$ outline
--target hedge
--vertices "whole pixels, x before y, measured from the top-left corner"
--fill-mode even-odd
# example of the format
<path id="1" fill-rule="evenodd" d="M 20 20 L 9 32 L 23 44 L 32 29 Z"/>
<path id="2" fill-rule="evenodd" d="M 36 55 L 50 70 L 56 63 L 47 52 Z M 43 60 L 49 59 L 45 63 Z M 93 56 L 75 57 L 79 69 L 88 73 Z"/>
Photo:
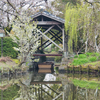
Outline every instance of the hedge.
<path id="1" fill-rule="evenodd" d="M 18 47 L 19 46 L 15 43 L 13 41 L 10 37 L 4 37 L 3 40 L 3 56 L 8 56 L 12 58 L 17 58 L 18 54 L 18 51 L 16 51 L 12 48 L 14 47 Z M 1 55 L 1 37 L 0 39 L 0 57 Z"/>

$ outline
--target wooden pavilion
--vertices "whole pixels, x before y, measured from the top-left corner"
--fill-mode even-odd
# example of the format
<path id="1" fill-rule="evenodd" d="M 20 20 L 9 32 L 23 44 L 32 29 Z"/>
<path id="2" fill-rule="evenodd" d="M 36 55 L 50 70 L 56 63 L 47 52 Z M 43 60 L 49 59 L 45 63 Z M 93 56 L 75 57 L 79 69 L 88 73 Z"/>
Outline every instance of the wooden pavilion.
<path id="1" fill-rule="evenodd" d="M 37 41 L 39 40 L 41 41 L 41 45 L 37 48 L 39 49 L 42 48 L 40 49 L 45 49 L 47 47 L 51 44 L 53 44 L 60 49 L 60 51 L 66 52 L 67 50 L 66 41 L 65 37 L 66 38 L 64 30 L 64 26 L 65 20 L 61 18 L 51 14 L 52 13 L 50 13 L 46 11 L 40 10 L 42 11 L 40 11 L 37 13 L 31 16 L 33 22 L 34 20 L 37 24 L 37 26 L 40 30 L 41 27 L 42 29 L 41 31 L 39 30 L 39 36 L 37 40 Z M 58 45 L 61 44 L 62 46 L 62 47 Z M 44 42 L 42 41 L 45 40 Z"/>

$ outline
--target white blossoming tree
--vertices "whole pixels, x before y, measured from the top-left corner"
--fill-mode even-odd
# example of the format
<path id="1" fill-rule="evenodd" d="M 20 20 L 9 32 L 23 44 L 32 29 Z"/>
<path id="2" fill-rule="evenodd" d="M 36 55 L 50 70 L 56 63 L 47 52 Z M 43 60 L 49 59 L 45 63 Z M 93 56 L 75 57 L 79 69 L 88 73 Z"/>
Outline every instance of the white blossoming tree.
<path id="1" fill-rule="evenodd" d="M 38 33 L 36 24 L 33 22 L 31 21 L 30 23 L 31 18 L 24 14 L 22 14 L 18 17 L 20 18 L 13 19 L 10 24 L 12 26 L 12 30 L 11 33 L 8 33 L 10 36 L 14 41 L 15 42 L 17 43 L 19 47 L 17 48 L 14 47 L 15 50 L 19 51 L 18 60 L 19 58 L 20 62 L 19 67 L 24 63 L 26 63 L 27 59 L 31 59 L 28 57 L 30 57 L 30 53 L 31 55 L 36 49 L 38 45 L 38 41 L 35 40 L 38 38 Z"/>

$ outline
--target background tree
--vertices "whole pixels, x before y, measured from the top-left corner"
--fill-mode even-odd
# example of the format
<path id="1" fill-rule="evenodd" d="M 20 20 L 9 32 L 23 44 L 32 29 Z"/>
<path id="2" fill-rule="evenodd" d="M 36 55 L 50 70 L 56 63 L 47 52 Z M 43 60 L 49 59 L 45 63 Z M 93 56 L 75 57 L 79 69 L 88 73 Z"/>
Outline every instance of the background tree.
<path id="1" fill-rule="evenodd" d="M 8 30 L 9 26 L 9 23 L 12 18 L 13 17 L 18 18 L 18 17 L 23 11 L 27 11 L 27 13 L 29 16 L 35 14 L 33 13 L 39 10 L 41 6 L 45 6 L 42 4 L 46 2 L 45 0 L 0 0 L 0 26 L 4 28 L 8 27 L 7 28 Z"/>
<path id="2" fill-rule="evenodd" d="M 96 18 L 97 14 L 99 17 L 99 13 L 98 10 L 97 10 L 94 8 L 99 7 L 99 5 L 97 6 L 97 4 L 93 4 L 96 6 L 92 6 L 88 3 L 84 2 L 84 3 L 80 5 L 78 4 L 74 6 L 71 4 L 67 4 L 66 8 L 65 21 L 66 21 L 65 24 L 65 28 L 67 33 L 69 37 L 68 36 L 69 40 L 68 43 L 69 51 L 73 51 L 73 44 L 75 49 L 76 48 L 77 51 L 77 41 L 78 43 L 81 42 L 84 46 L 85 44 L 85 52 L 93 50 L 92 51 L 100 52 L 99 51 L 99 46 L 98 48 L 100 41 L 99 43 L 98 37 L 99 39 L 99 33 L 98 35 L 99 29 L 99 21 L 97 17 Z M 82 47 L 81 45 L 80 49 Z M 98 40 L 98 45 L 97 43 Z M 98 23 L 95 23 L 96 22 Z"/>
<path id="3" fill-rule="evenodd" d="M 8 32 L 8 33 L 12 39 L 13 39 L 15 43 L 17 43 L 19 47 L 18 48 L 14 47 L 15 50 L 19 51 L 19 54 L 18 59 L 20 59 L 20 62 L 19 67 L 29 59 L 30 59 L 30 54 L 32 54 L 36 50 L 38 45 L 38 41 L 35 40 L 38 38 L 38 32 L 36 24 L 32 22 L 30 24 L 30 17 L 25 14 L 27 13 L 23 13 L 23 14 L 18 17 L 20 18 L 17 18 L 11 21 L 10 24 L 11 24 L 13 33 L 12 34 Z"/>
<path id="4" fill-rule="evenodd" d="M 19 66 L 20 66 L 24 63 L 25 63 L 31 52 L 35 51 L 35 50 L 38 44 L 39 43 L 34 40 L 38 37 L 36 25 L 33 23 L 32 22 L 30 23 L 31 18 L 29 17 L 32 15 L 41 8 L 39 7 L 42 6 L 42 2 L 47 3 L 47 1 L 43 0 L 1 0 L 0 3 L 0 26 L 3 27 L 10 36 L 19 46 L 18 48 L 14 48 L 18 51 L 19 51 L 19 56 L 20 62 Z M 11 30 L 11 33 L 14 33 L 12 34 L 10 34 L 10 33 Z"/>
<path id="5" fill-rule="evenodd" d="M 52 7 L 51 11 L 54 11 L 52 12 L 55 16 L 55 14 L 60 17 L 63 18 L 64 18 L 65 10 L 67 2 L 68 3 L 73 3 L 71 4 L 76 5 L 78 2 L 80 5 L 80 0 L 54 0 L 52 3 Z"/>

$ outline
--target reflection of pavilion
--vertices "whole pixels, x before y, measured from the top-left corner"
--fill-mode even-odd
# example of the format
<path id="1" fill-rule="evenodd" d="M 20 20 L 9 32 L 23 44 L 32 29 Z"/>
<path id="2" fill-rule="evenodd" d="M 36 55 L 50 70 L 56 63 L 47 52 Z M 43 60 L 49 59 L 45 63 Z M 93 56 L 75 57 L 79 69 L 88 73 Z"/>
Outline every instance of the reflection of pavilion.
<path id="1" fill-rule="evenodd" d="M 60 80 L 59 82 L 56 82 L 54 81 L 54 82 L 50 82 L 50 84 L 49 84 L 49 82 L 43 82 L 41 81 L 41 82 L 37 82 L 37 83 L 35 82 L 30 83 L 33 85 L 33 84 L 39 88 L 36 88 L 34 87 L 34 90 L 33 91 L 34 91 L 34 94 L 36 95 L 37 98 L 37 100 L 47 100 L 48 99 L 48 100 L 64 100 L 64 98 L 63 98 L 64 96 L 63 97 L 64 93 L 63 92 L 59 92 L 57 91 L 57 88 L 54 89 L 53 87 L 53 85 L 55 85 L 56 84 L 59 87 L 61 84 Z M 53 84 L 51 85 L 51 83 Z M 51 85 L 50 87 L 49 85 Z M 35 84 L 34 84 L 35 83 Z M 56 83 L 57 83 L 57 84 Z"/>
<path id="2" fill-rule="evenodd" d="M 35 96 L 36 94 L 37 100 L 64 100 L 63 96 L 64 97 L 63 95 L 65 94 L 60 90 L 62 87 L 62 82 L 60 81 L 54 81 L 56 80 L 51 78 L 55 76 L 51 76 L 53 75 L 49 73 L 48 76 L 49 74 L 50 78 L 49 76 L 50 80 L 45 80 L 46 74 L 47 76 L 46 72 L 44 73 L 38 73 L 35 71 L 34 70 L 32 77 L 31 78 L 30 85 L 34 85 L 34 88 L 33 89 Z M 38 72 L 42 72 L 40 69 Z M 51 72 L 52 74 L 52 71 L 48 71 Z"/>

